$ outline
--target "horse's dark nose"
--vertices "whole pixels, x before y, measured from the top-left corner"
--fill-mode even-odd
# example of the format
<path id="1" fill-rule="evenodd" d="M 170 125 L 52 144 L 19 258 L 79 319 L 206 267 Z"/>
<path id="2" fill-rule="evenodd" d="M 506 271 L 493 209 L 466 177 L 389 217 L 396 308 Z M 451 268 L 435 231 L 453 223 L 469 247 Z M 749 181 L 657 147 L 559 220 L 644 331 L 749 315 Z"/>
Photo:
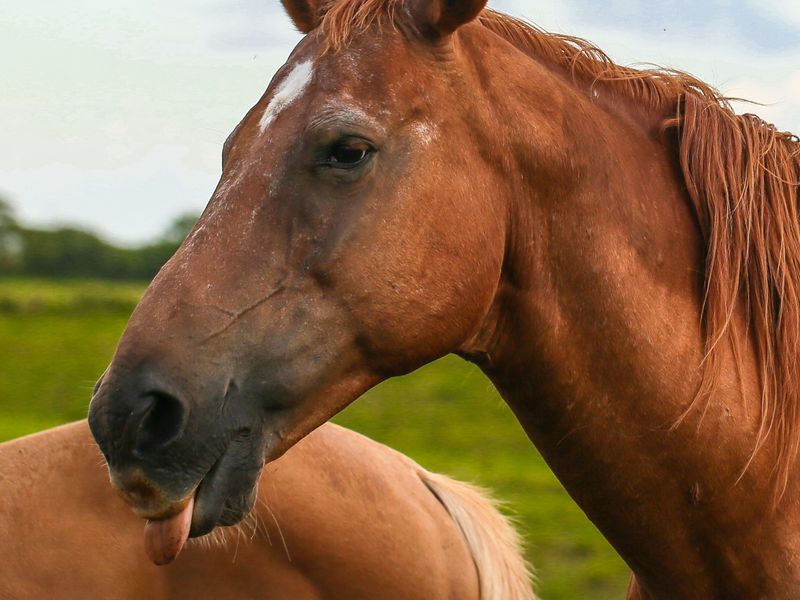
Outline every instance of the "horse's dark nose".
<path id="1" fill-rule="evenodd" d="M 143 412 L 138 424 L 134 424 L 136 430 L 133 451 L 134 455 L 142 457 L 163 449 L 179 438 L 183 430 L 187 412 L 181 402 L 175 397 L 163 391 L 152 391 L 145 397 Z"/>
<path id="2" fill-rule="evenodd" d="M 175 395 L 162 389 L 148 387 L 143 389 L 135 385 L 128 385 L 109 392 L 100 387 L 92 402 L 89 413 L 89 425 L 97 442 L 110 464 L 125 464 L 131 461 L 147 460 L 169 446 L 181 437 L 185 428 L 188 412 L 185 404 Z"/>

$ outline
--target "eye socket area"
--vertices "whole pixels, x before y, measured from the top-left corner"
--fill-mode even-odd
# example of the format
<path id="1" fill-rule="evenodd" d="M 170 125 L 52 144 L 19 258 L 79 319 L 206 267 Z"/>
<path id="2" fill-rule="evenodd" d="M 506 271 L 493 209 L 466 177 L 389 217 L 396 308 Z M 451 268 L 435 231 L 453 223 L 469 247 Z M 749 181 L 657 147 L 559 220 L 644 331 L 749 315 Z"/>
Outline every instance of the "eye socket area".
<path id="1" fill-rule="evenodd" d="M 325 156 L 321 162 L 321 166 L 330 168 L 343 170 L 354 169 L 368 162 L 376 150 L 374 146 L 364 139 L 348 137 L 338 140 L 329 146 L 325 152 Z"/>

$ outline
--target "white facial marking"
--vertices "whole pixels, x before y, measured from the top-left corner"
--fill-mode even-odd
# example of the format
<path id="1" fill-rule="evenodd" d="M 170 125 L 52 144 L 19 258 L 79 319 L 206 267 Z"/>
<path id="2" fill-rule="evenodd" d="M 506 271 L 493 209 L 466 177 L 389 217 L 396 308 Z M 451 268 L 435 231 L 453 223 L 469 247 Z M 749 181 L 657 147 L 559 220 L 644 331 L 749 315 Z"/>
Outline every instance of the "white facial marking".
<path id="1" fill-rule="evenodd" d="M 275 93 L 265 111 L 259 123 L 262 134 L 281 111 L 287 107 L 299 97 L 311 81 L 313 76 L 313 63 L 310 59 L 296 64 L 292 70 L 281 83 Z"/>

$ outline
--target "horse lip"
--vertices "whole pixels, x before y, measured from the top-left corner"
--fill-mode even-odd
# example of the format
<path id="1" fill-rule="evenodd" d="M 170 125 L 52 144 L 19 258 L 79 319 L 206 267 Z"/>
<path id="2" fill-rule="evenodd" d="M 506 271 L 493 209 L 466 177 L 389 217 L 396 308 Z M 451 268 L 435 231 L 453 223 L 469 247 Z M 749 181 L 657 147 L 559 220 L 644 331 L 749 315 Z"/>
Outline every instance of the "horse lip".
<path id="1" fill-rule="evenodd" d="M 232 482 L 228 479 L 231 473 L 236 473 L 239 467 L 235 461 L 242 456 L 235 447 L 236 439 L 243 435 L 249 434 L 249 430 L 245 432 L 241 430 L 228 445 L 223 453 L 199 483 L 195 492 L 195 505 L 189 537 L 192 538 L 201 537 L 219 526 L 230 525 L 229 518 L 231 514 L 235 515 L 234 522 L 246 517 L 247 511 L 240 514 L 236 510 L 239 501 L 247 497 L 252 493 L 253 487 L 243 488 L 230 487 Z M 257 487 L 257 478 L 254 483 Z"/>
<path id="2" fill-rule="evenodd" d="M 209 502 L 202 493 L 203 490 L 213 485 L 219 472 L 219 468 L 228 451 L 228 447 L 226 449 L 200 481 L 193 492 L 195 496 L 195 505 L 189 537 L 200 537 L 206 533 L 195 535 L 195 515 L 203 515 L 203 510 Z M 225 499 L 217 499 L 224 507 Z M 212 529 L 216 527 L 217 523 L 215 522 Z"/>
<path id="3" fill-rule="evenodd" d="M 149 512 L 132 507 L 136 516 L 149 521 L 158 521 L 168 519 L 178 514 L 183 511 L 190 500 L 195 494 L 197 487 L 183 499 L 173 503 L 161 511 L 159 512 Z"/>
<path id="4" fill-rule="evenodd" d="M 137 517 L 147 520 L 155 521 L 167 519 L 181 512 L 191 497 L 196 496 L 198 490 L 207 478 L 215 469 L 227 452 L 227 447 L 192 488 L 179 499 L 175 500 L 171 498 L 169 493 L 146 476 L 141 467 L 136 467 L 122 471 L 110 470 L 110 477 L 112 485 L 117 492 L 130 507 Z"/>
<path id="5" fill-rule="evenodd" d="M 160 521 L 177 515 L 184 509 L 190 498 L 194 497 L 195 502 L 190 537 L 198 537 L 218 526 L 225 511 L 230 509 L 228 502 L 231 498 L 228 490 L 224 489 L 226 474 L 231 465 L 224 462 L 231 452 L 232 442 L 229 440 L 224 449 L 216 458 L 208 469 L 196 482 L 188 492 L 182 492 L 179 500 L 147 476 L 141 466 L 119 470 L 111 470 L 111 481 L 113 486 L 137 517 L 150 521 Z M 239 435 L 248 435 L 249 431 L 238 432 Z M 235 489 L 234 494 L 240 491 Z"/>
<path id="6" fill-rule="evenodd" d="M 170 510 L 162 508 L 167 502 L 166 493 L 146 477 L 140 467 L 131 469 L 119 470 L 110 469 L 111 484 L 125 502 L 131 506 L 133 510 L 138 516 L 158 514 Z"/>
<path id="7" fill-rule="evenodd" d="M 195 503 L 192 518 L 192 527 L 189 537 L 198 537 L 209 532 L 219 525 L 224 515 L 238 514 L 235 508 L 242 499 L 246 497 L 250 490 L 230 489 L 229 471 L 236 472 L 236 460 L 242 456 L 232 448 L 237 440 L 249 437 L 250 430 L 242 430 L 231 436 L 209 467 L 187 492 L 186 487 L 178 495 L 152 480 L 141 465 L 119 469 L 110 469 L 111 484 L 137 517 L 150 521 L 161 521 L 179 514 L 185 507 L 190 498 L 194 497 Z"/>
<path id="8" fill-rule="evenodd" d="M 176 501 L 170 500 L 164 490 L 150 481 L 138 469 L 132 474 L 122 475 L 112 474 L 111 478 L 113 486 L 125 502 L 129 505 L 136 516 L 140 518 L 153 521 L 167 519 L 181 512 L 195 492 L 197 485 L 188 494 Z"/>

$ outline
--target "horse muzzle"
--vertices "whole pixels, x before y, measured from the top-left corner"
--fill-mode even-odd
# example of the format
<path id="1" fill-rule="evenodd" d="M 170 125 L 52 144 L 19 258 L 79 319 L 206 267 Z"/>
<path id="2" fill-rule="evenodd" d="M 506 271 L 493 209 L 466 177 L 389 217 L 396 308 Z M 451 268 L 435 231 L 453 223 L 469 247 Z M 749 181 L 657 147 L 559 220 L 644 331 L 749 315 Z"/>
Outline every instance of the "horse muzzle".
<path id="1" fill-rule="evenodd" d="M 263 419 L 254 419 L 247 409 L 252 404 L 236 401 L 229 392 L 237 386 L 219 385 L 220 393 L 205 395 L 198 392 L 212 390 L 209 384 L 205 390 L 194 390 L 192 396 L 176 393 L 176 386 L 165 385 L 163 380 L 144 370 L 135 375 L 119 376 L 112 371 L 104 376 L 93 397 L 89 413 L 90 429 L 107 461 L 112 484 L 137 515 L 150 521 L 147 531 L 154 531 L 153 537 L 166 540 L 163 547 L 175 548 L 178 530 L 186 529 L 189 537 L 204 536 L 216 527 L 236 524 L 250 512 L 256 499 L 256 486 L 263 465 L 267 441 L 277 436 L 267 434 Z M 147 552 L 158 565 L 168 562 L 177 554 L 167 550 L 153 552 Z M 197 399 L 206 396 L 205 404 Z"/>

